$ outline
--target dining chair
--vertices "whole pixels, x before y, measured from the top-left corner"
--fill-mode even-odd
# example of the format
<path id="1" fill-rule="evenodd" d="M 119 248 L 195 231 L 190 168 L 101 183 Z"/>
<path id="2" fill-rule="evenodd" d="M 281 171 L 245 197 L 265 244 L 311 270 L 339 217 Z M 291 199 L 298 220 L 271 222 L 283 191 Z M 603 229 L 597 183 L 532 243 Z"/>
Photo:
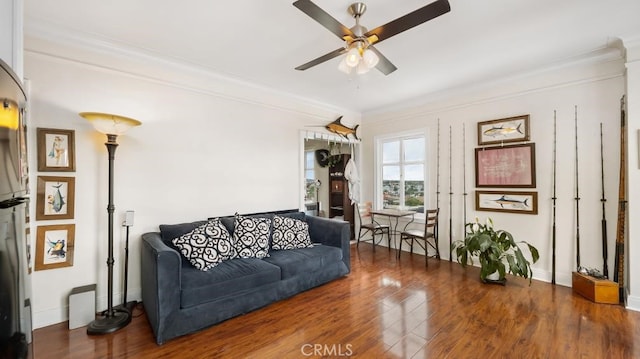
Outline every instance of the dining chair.
<path id="1" fill-rule="evenodd" d="M 423 248 L 425 252 L 425 265 L 428 266 L 428 256 L 429 258 L 428 247 L 434 248 L 435 254 L 431 256 L 440 260 L 440 255 L 438 247 L 438 219 L 439 209 L 425 210 L 425 224 L 423 229 L 406 229 L 401 232 L 400 240 L 400 244 L 398 248 L 398 259 L 400 256 L 403 241 L 410 244 L 410 253 L 413 253 L 413 244 L 415 242 Z"/>
<path id="2" fill-rule="evenodd" d="M 359 219 L 360 226 L 356 246 L 358 247 L 360 241 L 371 241 L 375 252 L 376 241 L 375 239 L 377 234 L 380 234 L 380 240 L 383 240 L 385 232 L 387 234 L 389 250 L 391 249 L 390 229 L 390 225 L 386 224 L 381 224 L 374 220 L 372 213 L 371 215 L 372 203 L 370 202 L 357 203 L 356 209 Z M 371 231 L 371 239 L 362 239 L 362 236 Z"/>

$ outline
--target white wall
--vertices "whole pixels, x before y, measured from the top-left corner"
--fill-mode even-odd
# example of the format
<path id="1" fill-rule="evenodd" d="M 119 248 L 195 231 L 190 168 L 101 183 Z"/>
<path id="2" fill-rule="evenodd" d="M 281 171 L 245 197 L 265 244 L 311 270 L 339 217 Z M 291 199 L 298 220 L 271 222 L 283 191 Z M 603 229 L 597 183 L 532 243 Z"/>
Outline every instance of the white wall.
<path id="1" fill-rule="evenodd" d="M 121 225 L 125 210 L 135 210 L 135 226 L 131 228 L 129 295 L 128 300 L 140 299 L 140 237 L 142 233 L 157 230 L 159 224 L 200 220 L 211 216 L 294 208 L 300 207 L 301 170 L 300 131 L 310 125 L 324 125 L 342 113 L 349 126 L 360 121 L 359 115 L 290 98 L 271 92 L 211 78 L 195 70 L 189 76 L 166 65 L 160 77 L 140 68 L 133 72 L 130 67 L 118 67 L 141 59 L 121 59 L 120 65 L 110 61 L 93 65 L 95 59 L 69 60 L 32 41 L 25 55 L 25 75 L 31 83 L 29 124 L 31 183 L 35 185 L 37 175 L 59 175 L 76 177 L 75 219 L 62 221 L 37 221 L 31 231 L 36 234 L 36 226 L 61 223 L 76 223 L 74 263 L 72 267 L 33 272 L 33 321 L 36 328 L 67 320 L 68 294 L 73 287 L 97 283 L 98 310 L 106 308 L 107 206 L 108 167 L 105 137 L 77 114 L 86 111 L 114 113 L 138 119 L 144 123 L 118 139 L 115 164 L 115 263 L 114 304 L 121 303 L 124 233 Z M 35 133 L 38 127 L 70 129 L 75 130 L 77 164 L 75 173 L 37 173 Z M 35 199 L 32 203 L 32 214 L 35 210 Z"/>
<path id="2" fill-rule="evenodd" d="M 576 241 L 575 204 L 574 105 L 578 106 L 579 163 L 581 266 L 603 269 L 600 222 L 601 218 L 601 189 L 599 123 L 603 121 L 604 131 L 605 170 L 606 213 L 608 224 L 609 275 L 613 276 L 615 230 L 619 164 L 619 102 L 624 91 L 623 62 L 619 54 L 615 60 L 607 56 L 547 72 L 520 77 L 472 91 L 462 96 L 434 99 L 431 103 L 409 109 L 363 116 L 363 150 L 362 173 L 364 198 L 374 198 L 374 142 L 376 137 L 426 127 L 429 137 L 430 206 L 435 207 L 436 180 L 437 122 L 440 118 L 441 157 L 440 172 L 440 250 L 443 260 L 449 260 L 449 126 L 452 126 L 452 236 L 454 240 L 462 238 L 464 225 L 463 212 L 463 184 L 462 123 L 466 125 L 466 145 L 467 221 L 472 221 L 475 216 L 482 218 L 491 217 L 496 225 L 511 232 L 517 240 L 524 240 L 536 246 L 541 255 L 540 261 L 533 266 L 534 278 L 551 281 L 552 176 L 553 114 L 556 109 L 558 127 L 557 218 L 557 245 L 556 280 L 558 284 L 571 286 L 571 272 L 576 270 Z M 474 150 L 477 146 L 477 122 L 514 116 L 530 114 L 531 142 L 536 144 L 536 167 L 538 202 L 538 215 L 513 214 L 475 211 Z"/>

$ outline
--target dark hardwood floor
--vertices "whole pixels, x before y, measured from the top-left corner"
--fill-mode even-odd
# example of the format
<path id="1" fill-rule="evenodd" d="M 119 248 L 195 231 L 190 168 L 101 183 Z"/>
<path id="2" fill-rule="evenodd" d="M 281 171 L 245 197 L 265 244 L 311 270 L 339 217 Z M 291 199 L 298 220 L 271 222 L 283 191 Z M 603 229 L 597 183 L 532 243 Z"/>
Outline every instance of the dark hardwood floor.
<path id="1" fill-rule="evenodd" d="M 245 315 L 231 319 L 200 332 L 172 340 L 161 346 L 156 345 L 143 310 L 139 307 L 131 324 L 118 332 L 102 336 L 87 336 L 85 327 L 69 331 L 66 322 L 36 330 L 34 334 L 35 358 L 294 358 L 317 357 L 405 358 L 640 358 L 640 313 L 626 310 L 618 305 L 595 304 L 573 293 L 570 288 L 534 281 L 530 287 L 527 280 L 510 276 L 506 286 L 482 284 L 478 278 L 479 268 L 463 269 L 456 263 L 431 259 L 426 270 L 423 256 L 404 254 L 398 262 L 394 252 L 378 246 L 374 254 L 370 244 L 361 244 L 358 250 L 352 245 L 352 273 L 348 276 Z"/>

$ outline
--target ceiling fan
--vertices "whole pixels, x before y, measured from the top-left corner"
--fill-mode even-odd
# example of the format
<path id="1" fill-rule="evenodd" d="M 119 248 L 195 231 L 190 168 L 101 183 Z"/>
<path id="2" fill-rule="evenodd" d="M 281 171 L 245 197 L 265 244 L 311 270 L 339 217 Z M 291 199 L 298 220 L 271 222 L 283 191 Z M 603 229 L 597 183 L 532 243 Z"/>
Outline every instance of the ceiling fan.
<path id="1" fill-rule="evenodd" d="M 346 45 L 295 68 L 297 70 L 305 70 L 343 54 L 348 53 L 340 69 L 346 72 L 353 68 L 357 68 L 358 73 L 366 72 L 370 68 L 375 67 L 387 76 L 398 68 L 389 61 L 389 60 L 376 49 L 373 45 L 446 13 L 450 11 L 450 6 L 448 0 L 438 0 L 377 28 L 370 30 L 360 24 L 360 18 L 366 10 L 366 4 L 359 2 L 349 5 L 348 11 L 355 19 L 356 25 L 351 28 L 346 27 L 310 0 L 297 0 L 293 5 L 312 18 L 344 41 Z M 344 68 L 345 64 L 351 68 Z"/>

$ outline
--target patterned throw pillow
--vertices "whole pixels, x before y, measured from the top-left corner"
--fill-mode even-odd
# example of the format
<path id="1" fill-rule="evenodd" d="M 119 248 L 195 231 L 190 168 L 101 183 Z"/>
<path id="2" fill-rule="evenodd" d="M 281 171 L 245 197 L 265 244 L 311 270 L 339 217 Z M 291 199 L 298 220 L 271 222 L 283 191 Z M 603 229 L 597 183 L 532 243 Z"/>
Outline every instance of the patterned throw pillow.
<path id="1" fill-rule="evenodd" d="M 271 230 L 271 219 L 267 218 L 246 217 L 236 214 L 235 218 L 233 239 L 237 257 L 244 258 L 263 258 L 268 256 L 269 239 Z"/>
<path id="2" fill-rule="evenodd" d="M 286 250 L 291 249 L 312 247 L 308 224 L 304 221 L 292 218 L 278 216 L 276 215 L 273 220 L 274 224 L 272 239 L 273 238 L 272 248 L 275 250 Z"/>
<path id="3" fill-rule="evenodd" d="M 172 240 L 172 242 L 180 251 L 183 256 L 188 259 L 193 266 L 202 271 L 206 271 L 216 266 L 225 260 L 235 257 L 235 254 L 230 234 L 217 217 L 187 233 L 179 237 Z"/>

